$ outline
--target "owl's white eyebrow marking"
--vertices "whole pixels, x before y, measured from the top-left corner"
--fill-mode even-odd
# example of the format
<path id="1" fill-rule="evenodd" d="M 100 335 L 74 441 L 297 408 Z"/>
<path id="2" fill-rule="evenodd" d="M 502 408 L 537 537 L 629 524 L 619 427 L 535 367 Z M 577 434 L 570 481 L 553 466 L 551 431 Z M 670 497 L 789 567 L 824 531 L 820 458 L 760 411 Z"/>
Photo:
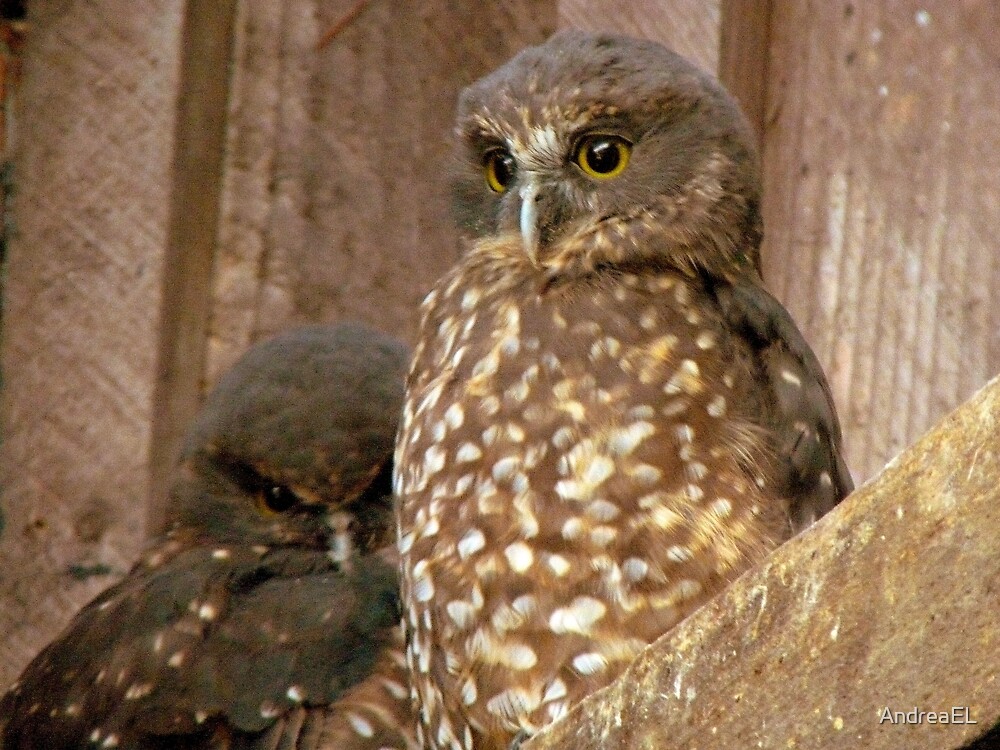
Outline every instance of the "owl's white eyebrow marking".
<path id="1" fill-rule="evenodd" d="M 562 151 L 559 137 L 554 128 L 550 125 L 535 127 L 530 130 L 527 143 L 529 151 L 553 157 L 562 158 Z"/>

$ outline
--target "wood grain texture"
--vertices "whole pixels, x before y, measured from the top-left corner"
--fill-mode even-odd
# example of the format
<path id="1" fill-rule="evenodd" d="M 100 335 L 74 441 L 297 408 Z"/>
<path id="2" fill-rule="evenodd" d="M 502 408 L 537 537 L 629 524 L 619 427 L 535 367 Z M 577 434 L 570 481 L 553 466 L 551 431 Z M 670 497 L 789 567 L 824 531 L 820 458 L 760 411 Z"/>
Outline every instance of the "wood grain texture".
<path id="1" fill-rule="evenodd" d="M 990 0 L 933 0 L 866 3 L 774 0 L 768 124 L 765 145 L 765 277 L 796 318 L 826 367 L 843 422 L 849 463 L 857 480 L 868 477 L 1000 369 L 1000 308 L 993 298 L 1000 287 L 1000 107 L 1000 6 Z"/>
<path id="2" fill-rule="evenodd" d="M 610 31 L 658 41 L 665 44 L 711 73 L 717 73 L 719 66 L 721 0 L 643 0 L 627 3 L 612 3 L 605 0 L 559 0 L 559 28 L 576 28 L 588 31 Z"/>
<path id="3" fill-rule="evenodd" d="M 721 0 L 720 43 L 718 74 L 723 84 L 736 97 L 756 132 L 762 145 L 767 115 L 768 75 L 770 51 L 771 17 L 773 0 Z"/>
<path id="4" fill-rule="evenodd" d="M 150 498 L 146 523 L 147 537 L 162 531 L 168 489 L 187 426 L 197 413 L 204 393 L 205 350 L 212 304 L 212 282 L 216 251 L 230 79 L 218 73 L 231 65 L 236 0 L 186 0 L 182 37 L 180 82 L 176 108 L 175 145 L 170 174 L 171 183 L 159 322 L 159 349 L 152 411 L 149 464 Z"/>
<path id="5" fill-rule="evenodd" d="M 536 0 L 486 5 L 472 1 L 411 3 L 372 2 L 319 50 L 316 45 L 354 3 L 290 0 L 280 15 L 265 0 L 248 0 L 242 4 L 230 114 L 223 205 L 206 380 L 211 384 L 251 342 L 295 323 L 357 319 L 407 339 L 415 336 L 419 300 L 458 255 L 446 191 L 454 105 L 459 90 L 524 46 L 542 41 L 555 28 L 555 3 Z"/>
<path id="6" fill-rule="evenodd" d="M 2 506 L 7 520 L 0 539 L 0 687 L 8 685 L 31 656 L 62 627 L 78 606 L 114 580 L 114 575 L 98 575 L 79 580 L 69 573 L 70 566 L 106 566 L 117 574 L 129 567 L 141 544 L 146 492 L 146 467 L 164 236 L 166 227 L 181 2 L 159 1 L 138 14 L 129 0 L 66 3 L 53 1 L 29 4 L 34 16 L 26 52 L 17 156 L 16 236 L 5 267 L 2 351 Z"/>

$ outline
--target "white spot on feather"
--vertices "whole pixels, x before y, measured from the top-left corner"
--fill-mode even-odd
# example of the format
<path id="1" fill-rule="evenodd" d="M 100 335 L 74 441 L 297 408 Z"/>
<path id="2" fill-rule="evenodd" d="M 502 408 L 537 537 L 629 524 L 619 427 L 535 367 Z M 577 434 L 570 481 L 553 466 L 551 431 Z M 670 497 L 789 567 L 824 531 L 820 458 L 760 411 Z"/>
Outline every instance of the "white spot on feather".
<path id="1" fill-rule="evenodd" d="M 572 661 L 573 667 L 580 675 L 587 676 L 602 672 L 607 668 L 608 662 L 606 658 L 600 654 L 595 652 L 588 652 L 577 655 Z"/>
<path id="2" fill-rule="evenodd" d="M 510 688 L 494 696 L 487 702 L 486 707 L 488 712 L 503 719 L 513 721 L 534 711 L 539 706 L 539 700 L 524 690 L 516 688 Z"/>
<path id="3" fill-rule="evenodd" d="M 561 634 L 568 633 L 589 634 L 593 625 L 605 616 L 606 610 L 604 603 L 597 599 L 587 596 L 580 596 L 575 598 L 569 606 L 556 609 L 552 613 L 549 619 L 549 627 L 554 633 Z"/>
<path id="4" fill-rule="evenodd" d="M 374 730 L 372 724 L 365 718 L 353 712 L 348 712 L 346 716 L 352 727 L 357 734 L 365 738 L 371 738 L 374 734 Z"/>
<path id="5" fill-rule="evenodd" d="M 534 560 L 534 556 L 530 547 L 526 544 L 522 542 L 516 542 L 507 546 L 504 552 L 510 566 L 513 571 L 519 573 L 523 573 L 529 569 L 532 565 Z"/>
<path id="6" fill-rule="evenodd" d="M 637 421 L 625 428 L 616 429 L 610 435 L 608 446 L 613 454 L 621 456 L 626 456 L 630 454 L 647 438 L 655 433 L 655 428 L 649 421 Z"/>
<path id="7" fill-rule="evenodd" d="M 455 460 L 459 463 L 472 462 L 476 461 L 482 457 L 482 451 L 472 443 L 468 442 L 464 442 L 458 449 L 455 456 Z"/>
<path id="8" fill-rule="evenodd" d="M 485 537 L 482 531 L 477 528 L 472 528 L 465 533 L 457 545 L 457 549 L 461 558 L 465 559 L 484 548 L 485 544 Z"/>
<path id="9" fill-rule="evenodd" d="M 447 603 L 446 610 L 449 616 L 458 628 L 464 630 L 468 629 L 475 621 L 476 611 L 470 602 L 463 600 L 452 600 Z"/>
<path id="10" fill-rule="evenodd" d="M 463 704 L 467 706 L 473 705 L 476 701 L 478 697 L 478 690 L 474 678 L 469 677 L 464 683 L 461 689 L 461 696 Z"/>
<path id="11" fill-rule="evenodd" d="M 563 698 L 568 695 L 567 687 L 564 681 L 560 678 L 556 678 L 550 683 L 542 697 L 542 703 L 545 703 Z"/>
<path id="12" fill-rule="evenodd" d="M 564 556 L 556 554 L 550 554 L 547 560 L 547 564 L 556 576 L 561 577 L 565 575 L 570 569 L 570 563 Z"/>

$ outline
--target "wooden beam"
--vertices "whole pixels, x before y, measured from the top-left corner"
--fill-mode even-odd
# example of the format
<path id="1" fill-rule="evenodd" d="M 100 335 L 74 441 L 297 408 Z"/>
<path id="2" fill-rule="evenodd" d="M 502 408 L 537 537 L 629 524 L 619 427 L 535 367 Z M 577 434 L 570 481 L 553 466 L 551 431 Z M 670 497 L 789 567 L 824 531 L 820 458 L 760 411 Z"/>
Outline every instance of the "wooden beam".
<path id="1" fill-rule="evenodd" d="M 169 215 L 160 310 L 159 353 L 153 402 L 149 458 L 150 474 L 150 497 L 146 528 L 150 535 L 161 530 L 168 481 L 178 457 L 181 438 L 199 407 L 203 393 L 205 357 L 212 298 L 212 280 L 218 228 L 234 26 L 237 0 L 186 0 L 182 48 L 180 89 L 178 98 Z"/>
<path id="2" fill-rule="evenodd" d="M 763 144 L 767 106 L 772 0 L 721 0 L 721 18 L 719 64 L 718 74 L 721 81 L 737 99 L 758 135 L 759 144 Z"/>
<path id="3" fill-rule="evenodd" d="M 1000 720 L 1000 631 L 996 623 L 1000 605 L 1000 446 L 1000 378 L 950 416 L 809 531 L 792 540 L 645 651 L 614 684 L 588 698 L 565 718 L 524 745 L 524 750 L 585 750 L 669 747 L 717 750 L 741 747 L 807 750 L 950 750 L 981 736 Z"/>

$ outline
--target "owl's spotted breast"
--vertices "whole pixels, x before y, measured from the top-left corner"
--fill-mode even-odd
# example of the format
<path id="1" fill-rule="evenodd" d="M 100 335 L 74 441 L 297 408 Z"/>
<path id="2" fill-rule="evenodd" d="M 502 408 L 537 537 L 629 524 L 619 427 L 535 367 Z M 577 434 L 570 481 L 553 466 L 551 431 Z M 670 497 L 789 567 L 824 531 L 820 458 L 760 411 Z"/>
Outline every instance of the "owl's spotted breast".
<path id="1" fill-rule="evenodd" d="M 546 286 L 543 274 L 512 254 L 497 253 L 495 246 L 472 254 L 429 295 L 423 327 L 426 337 L 412 373 L 400 446 L 404 580 L 416 687 L 443 737 L 462 739 L 466 720 L 481 747 L 504 746 L 510 733 L 542 726 L 625 667 L 634 655 L 788 535 L 788 501 L 775 495 L 775 448 L 760 416 L 769 410 L 760 393 L 764 374 L 749 344 L 728 330 L 724 316 L 700 278 L 669 269 Z"/>

